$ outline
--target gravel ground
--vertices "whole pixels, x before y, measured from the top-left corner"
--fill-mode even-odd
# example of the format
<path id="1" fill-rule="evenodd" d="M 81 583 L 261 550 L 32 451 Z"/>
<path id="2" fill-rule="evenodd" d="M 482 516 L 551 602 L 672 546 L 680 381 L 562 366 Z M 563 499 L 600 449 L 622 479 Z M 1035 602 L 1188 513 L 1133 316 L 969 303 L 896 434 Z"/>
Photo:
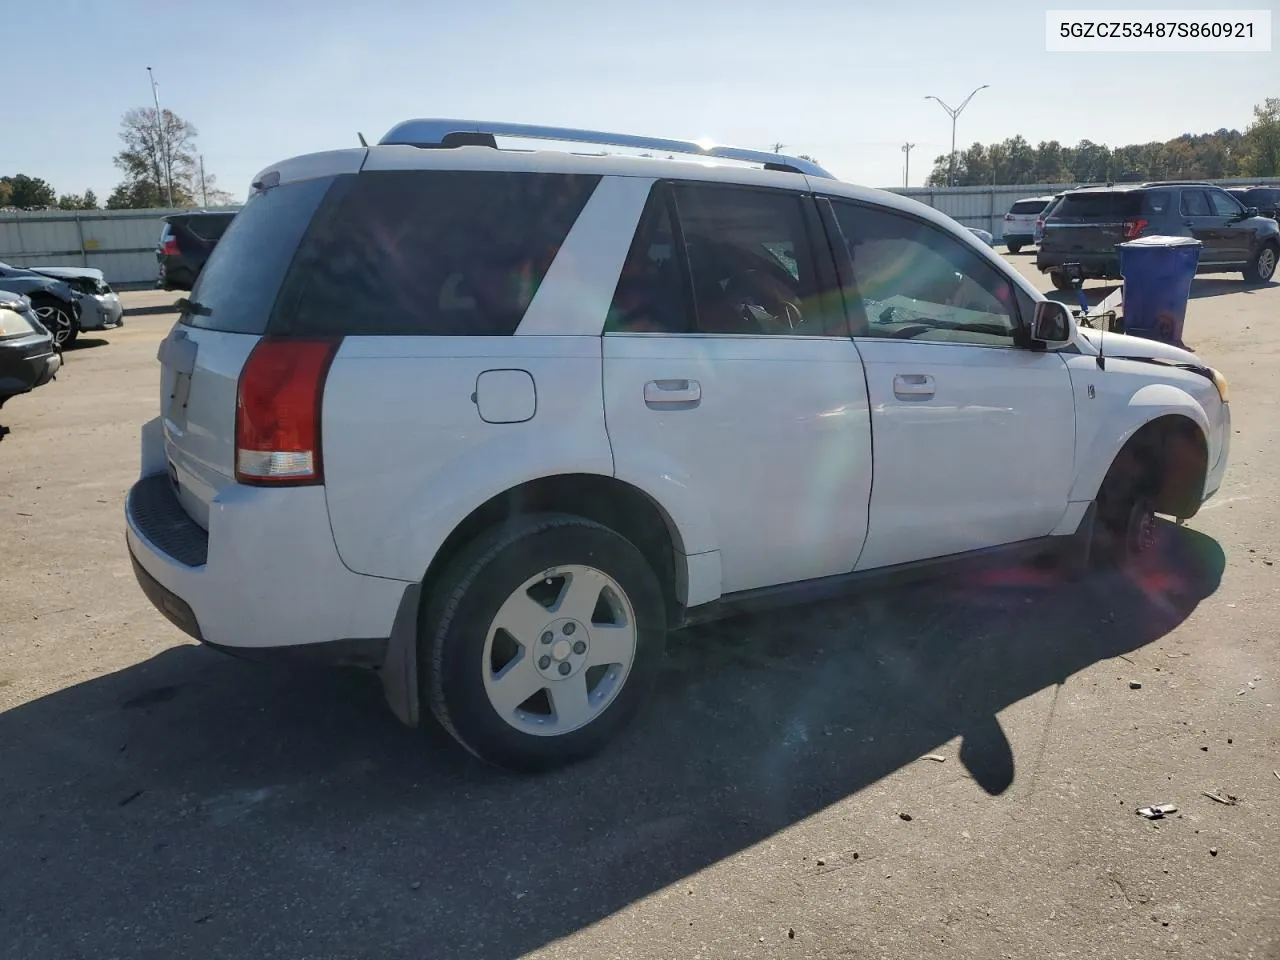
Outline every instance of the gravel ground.
<path id="1" fill-rule="evenodd" d="M 519 780 L 478 766 L 437 730 L 409 731 L 393 721 L 370 677 L 243 664 L 192 645 L 151 608 L 135 584 L 123 543 L 122 499 L 137 470 L 139 425 L 158 409 L 156 352 L 175 293 L 127 292 L 128 324 L 71 350 L 58 381 L 0 411 L 0 597 L 0 956 L 17 958 L 578 957 L 914 957 L 1280 958 L 1280 631 L 1276 389 L 1280 285 L 1250 290 L 1231 277 L 1197 280 L 1186 339 L 1231 379 L 1235 435 L 1225 487 L 1186 528 L 1165 527 L 1162 557 L 1140 576 L 1066 583 L 1023 569 L 890 591 L 703 628 L 674 637 L 660 693 L 646 717 L 605 757 L 545 778 Z M 1137 806 L 1170 801 L 1179 811 L 1161 822 L 1135 816 Z M 1031 275 L 1031 255 L 1010 258 Z"/>

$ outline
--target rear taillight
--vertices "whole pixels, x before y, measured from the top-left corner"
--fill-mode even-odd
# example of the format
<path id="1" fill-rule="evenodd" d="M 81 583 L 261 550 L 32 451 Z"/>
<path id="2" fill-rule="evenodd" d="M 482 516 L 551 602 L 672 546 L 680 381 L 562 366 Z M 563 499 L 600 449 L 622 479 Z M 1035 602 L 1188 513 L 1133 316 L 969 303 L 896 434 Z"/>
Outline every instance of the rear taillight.
<path id="1" fill-rule="evenodd" d="M 338 341 L 263 339 L 254 347 L 241 373 L 238 385 L 236 424 L 236 481 L 253 485 L 303 485 L 323 483 L 321 452 L 321 405 L 326 375 L 338 347 Z"/>
<path id="2" fill-rule="evenodd" d="M 174 237 L 170 237 L 164 241 L 162 248 L 162 254 L 169 256 L 178 256 L 180 252 L 177 240 Z"/>
<path id="3" fill-rule="evenodd" d="M 1124 221 L 1123 228 L 1123 235 L 1125 239 L 1134 239 L 1140 237 L 1142 233 L 1149 221 L 1145 219 L 1132 219 Z"/>

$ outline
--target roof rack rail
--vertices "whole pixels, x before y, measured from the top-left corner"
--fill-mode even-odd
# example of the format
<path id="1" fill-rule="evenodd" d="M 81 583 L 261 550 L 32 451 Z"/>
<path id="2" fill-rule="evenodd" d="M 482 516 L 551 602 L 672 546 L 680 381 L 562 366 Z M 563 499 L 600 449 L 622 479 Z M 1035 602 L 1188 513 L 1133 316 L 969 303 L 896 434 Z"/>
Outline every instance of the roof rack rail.
<path id="1" fill-rule="evenodd" d="M 450 148 L 462 146 L 483 146 L 497 148 L 496 137 L 559 141 L 614 146 L 671 153 L 691 154 L 704 157 L 760 164 L 767 169 L 801 174 L 835 180 L 833 175 L 812 161 L 777 153 L 688 141 L 665 139 L 579 129 L 509 123 L 425 118 L 405 121 L 396 125 L 381 138 L 379 145 L 406 145 L 424 148 Z"/>
<path id="2" fill-rule="evenodd" d="M 1211 182 L 1206 180 L 1184 179 L 1171 179 L 1167 180 L 1160 180 L 1144 181 L 1139 185 L 1143 186 L 1178 185 L 1213 186 Z"/>

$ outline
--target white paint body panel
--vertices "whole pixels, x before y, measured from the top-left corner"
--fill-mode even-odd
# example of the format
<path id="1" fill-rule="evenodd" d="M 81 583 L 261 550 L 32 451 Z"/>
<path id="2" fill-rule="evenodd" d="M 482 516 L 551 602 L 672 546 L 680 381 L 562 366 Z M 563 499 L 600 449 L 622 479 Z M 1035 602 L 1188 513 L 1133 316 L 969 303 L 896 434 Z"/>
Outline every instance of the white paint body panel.
<path id="1" fill-rule="evenodd" d="M 875 447 L 875 479 L 871 498 L 870 527 L 859 570 L 942 556 L 1049 535 L 1065 511 L 1073 475 L 1075 412 L 1070 379 L 1061 355 L 1010 348 L 869 338 L 857 340 L 866 369 Z M 934 394 L 901 400 L 895 393 L 895 377 L 930 377 Z"/>
<path id="2" fill-rule="evenodd" d="M 421 580 L 438 547 L 459 522 L 488 499 L 529 480 L 557 474 L 582 473 L 612 475 L 613 461 L 605 426 L 601 387 L 600 337 L 347 337 L 335 358 L 326 383 L 322 425 L 329 516 L 339 553 L 352 571 L 407 580 Z M 537 414 L 519 423 L 485 423 L 471 397 L 483 371 L 516 365 L 533 377 L 537 394 Z"/>
<path id="3" fill-rule="evenodd" d="M 615 335 L 604 336 L 605 409 L 619 478 L 644 490 L 662 504 L 677 495 L 705 505 L 722 568 L 722 590 L 727 593 L 849 572 L 854 567 L 866 533 L 866 506 L 871 484 L 871 446 L 866 387 L 856 348 L 849 339 L 768 337 Z M 670 401 L 645 386 L 664 381 L 672 384 Z M 695 392 L 698 400 L 681 400 Z"/>
<path id="4" fill-rule="evenodd" d="M 340 562 L 329 528 L 324 492 L 320 487 L 276 489 L 231 485 L 224 486 L 210 502 L 207 515 L 209 540 L 207 564 L 197 567 L 184 566 L 153 545 L 129 519 L 126 526 L 127 542 L 136 559 L 159 583 L 188 603 L 197 618 L 205 641 L 229 647 L 278 647 L 350 638 L 387 637 L 406 583 L 354 574 Z M 143 429 L 143 470 L 163 460 L 163 433 L 159 421 L 151 421 Z"/>

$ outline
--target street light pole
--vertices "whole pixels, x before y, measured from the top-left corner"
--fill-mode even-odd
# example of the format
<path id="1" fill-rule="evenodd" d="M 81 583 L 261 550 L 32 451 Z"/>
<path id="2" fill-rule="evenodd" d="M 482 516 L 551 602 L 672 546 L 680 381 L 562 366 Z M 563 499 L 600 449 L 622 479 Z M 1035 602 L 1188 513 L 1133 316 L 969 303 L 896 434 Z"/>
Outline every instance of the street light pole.
<path id="1" fill-rule="evenodd" d="M 163 122 L 158 100 L 157 85 L 154 79 L 152 68 L 148 65 L 147 70 L 151 85 L 156 114 L 157 137 L 158 135 L 157 151 L 163 151 L 161 158 L 165 166 L 164 175 L 167 204 L 169 208 L 173 209 L 171 164 L 167 141 L 164 133 Z"/>
<path id="2" fill-rule="evenodd" d="M 989 87 L 987 83 L 973 90 L 958 107 L 953 108 L 936 96 L 926 96 L 925 100 L 934 100 L 945 110 L 952 119 L 951 148 L 948 182 L 948 186 L 954 185 L 954 181 L 956 150 L 956 122 L 959 115 L 978 92 Z"/>
<path id="3" fill-rule="evenodd" d="M 909 158 L 910 152 L 916 145 L 912 143 L 908 142 L 903 144 L 901 149 L 905 156 L 904 165 L 904 188 L 909 187 Z"/>

